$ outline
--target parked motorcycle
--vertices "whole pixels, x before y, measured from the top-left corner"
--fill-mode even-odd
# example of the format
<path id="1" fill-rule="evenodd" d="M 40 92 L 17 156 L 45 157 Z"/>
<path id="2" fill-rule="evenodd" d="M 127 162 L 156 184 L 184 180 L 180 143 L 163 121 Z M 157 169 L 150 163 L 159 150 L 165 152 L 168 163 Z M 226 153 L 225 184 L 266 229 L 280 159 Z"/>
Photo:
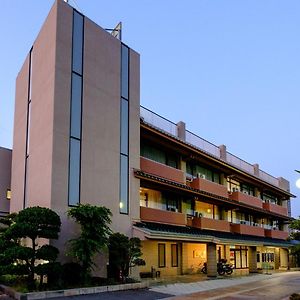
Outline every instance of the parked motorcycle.
<path id="1" fill-rule="evenodd" d="M 230 264 L 225 263 L 227 262 L 222 261 L 218 263 L 217 264 L 217 270 L 218 274 L 222 276 L 226 274 L 225 273 L 228 275 L 231 275 L 233 272 L 233 266 Z M 205 274 L 207 274 L 207 264 L 206 261 L 201 269 L 201 272 Z"/>

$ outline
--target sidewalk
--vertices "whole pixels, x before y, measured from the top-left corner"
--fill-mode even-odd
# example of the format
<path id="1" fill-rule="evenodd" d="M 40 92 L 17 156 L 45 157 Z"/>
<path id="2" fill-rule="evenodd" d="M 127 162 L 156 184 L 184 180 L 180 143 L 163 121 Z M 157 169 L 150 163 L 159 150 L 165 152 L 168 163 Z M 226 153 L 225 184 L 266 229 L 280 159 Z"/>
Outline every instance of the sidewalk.
<path id="1" fill-rule="evenodd" d="M 154 286 L 149 290 L 161 293 L 170 294 L 176 296 L 188 294 L 216 289 L 223 288 L 232 287 L 238 285 L 247 284 L 265 280 L 282 276 L 282 273 L 274 273 L 270 275 L 264 274 L 259 274 L 237 277 L 226 277 L 211 279 L 204 277 L 199 280 L 195 282 L 183 283 L 179 283 L 163 284 L 158 286 Z"/>

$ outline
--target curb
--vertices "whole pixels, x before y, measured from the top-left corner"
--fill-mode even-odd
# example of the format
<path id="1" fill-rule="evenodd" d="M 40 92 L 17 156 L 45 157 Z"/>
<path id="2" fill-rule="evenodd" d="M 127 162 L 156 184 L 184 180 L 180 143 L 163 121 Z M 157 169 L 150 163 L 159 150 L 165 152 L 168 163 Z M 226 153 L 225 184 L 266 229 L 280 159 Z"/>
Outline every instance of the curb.
<path id="1" fill-rule="evenodd" d="M 11 288 L 0 284 L 0 290 L 11 297 L 17 300 L 28 300 L 45 299 L 59 297 L 64 297 L 80 295 L 95 294 L 99 293 L 119 291 L 137 289 L 141 289 L 146 288 L 149 286 L 148 282 L 141 282 L 137 283 L 132 283 L 116 285 L 101 286 L 70 289 L 39 292 L 25 293 L 20 293 L 15 291 Z"/>

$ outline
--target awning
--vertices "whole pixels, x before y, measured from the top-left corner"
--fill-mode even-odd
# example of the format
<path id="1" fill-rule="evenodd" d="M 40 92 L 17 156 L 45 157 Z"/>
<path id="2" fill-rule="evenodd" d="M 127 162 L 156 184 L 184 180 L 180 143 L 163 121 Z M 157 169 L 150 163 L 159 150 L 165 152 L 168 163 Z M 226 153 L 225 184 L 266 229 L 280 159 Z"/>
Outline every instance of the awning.
<path id="1" fill-rule="evenodd" d="M 150 239 L 153 240 L 167 240 L 191 242 L 197 242 L 223 244 L 253 246 L 265 246 L 284 247 L 288 247 L 293 246 L 291 242 L 286 240 L 269 238 L 247 235 L 243 235 L 235 233 L 214 231 L 210 230 L 203 230 L 195 228 L 190 227 L 178 226 L 146 222 L 138 222 L 133 225 L 133 232 L 134 236 L 138 237 L 144 240 Z"/>

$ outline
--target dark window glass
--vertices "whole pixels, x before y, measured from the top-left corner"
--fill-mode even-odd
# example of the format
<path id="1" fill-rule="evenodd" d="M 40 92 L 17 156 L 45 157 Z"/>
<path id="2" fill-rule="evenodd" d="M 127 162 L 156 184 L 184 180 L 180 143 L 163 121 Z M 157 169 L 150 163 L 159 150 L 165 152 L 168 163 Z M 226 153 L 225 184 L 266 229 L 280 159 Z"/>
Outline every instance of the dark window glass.
<path id="1" fill-rule="evenodd" d="M 80 191 L 80 141 L 73 138 L 71 138 L 70 141 L 70 151 L 69 172 L 69 193 L 68 197 L 69 201 L 69 205 L 75 205 L 79 204 L 80 201 L 79 197 Z"/>
<path id="2" fill-rule="evenodd" d="M 128 101 L 122 98 L 121 101 L 121 129 L 120 127 L 121 135 L 121 153 L 123 154 L 128 155 L 128 135 L 129 131 L 128 124 Z"/>
<path id="3" fill-rule="evenodd" d="M 166 262 L 165 251 L 165 244 L 158 244 L 158 267 L 165 267 L 166 265 L 165 260 Z"/>
<path id="4" fill-rule="evenodd" d="M 129 95 L 128 96 L 129 72 L 129 58 L 128 60 L 129 52 L 129 48 L 124 45 L 122 45 L 121 50 L 121 96 L 127 99 L 128 99 Z"/>
<path id="5" fill-rule="evenodd" d="M 176 244 L 172 244 L 171 247 L 171 263 L 172 267 L 178 267 L 178 245 Z"/>
<path id="6" fill-rule="evenodd" d="M 83 44 L 83 16 L 77 12 L 75 11 L 74 10 L 73 17 L 73 50 L 72 55 L 73 53 L 72 64 L 72 70 L 78 73 L 78 74 L 82 74 L 82 64 Z"/>
<path id="7" fill-rule="evenodd" d="M 27 142 L 26 149 L 26 156 L 29 156 L 29 152 L 30 140 L 30 135 L 31 119 L 31 101 L 29 101 L 28 106 L 28 115 L 27 119 L 28 117 L 27 124 L 27 139 L 26 144 Z"/>
<path id="8" fill-rule="evenodd" d="M 121 154 L 120 165 L 120 204 L 119 202 L 120 209 L 120 213 L 123 213 L 128 214 L 128 157 L 124 155 Z"/>
<path id="9" fill-rule="evenodd" d="M 75 137 L 79 139 L 81 134 L 81 101 L 82 85 L 82 81 L 81 77 L 74 73 L 72 75 L 72 82 L 71 103 L 71 137 Z"/>

